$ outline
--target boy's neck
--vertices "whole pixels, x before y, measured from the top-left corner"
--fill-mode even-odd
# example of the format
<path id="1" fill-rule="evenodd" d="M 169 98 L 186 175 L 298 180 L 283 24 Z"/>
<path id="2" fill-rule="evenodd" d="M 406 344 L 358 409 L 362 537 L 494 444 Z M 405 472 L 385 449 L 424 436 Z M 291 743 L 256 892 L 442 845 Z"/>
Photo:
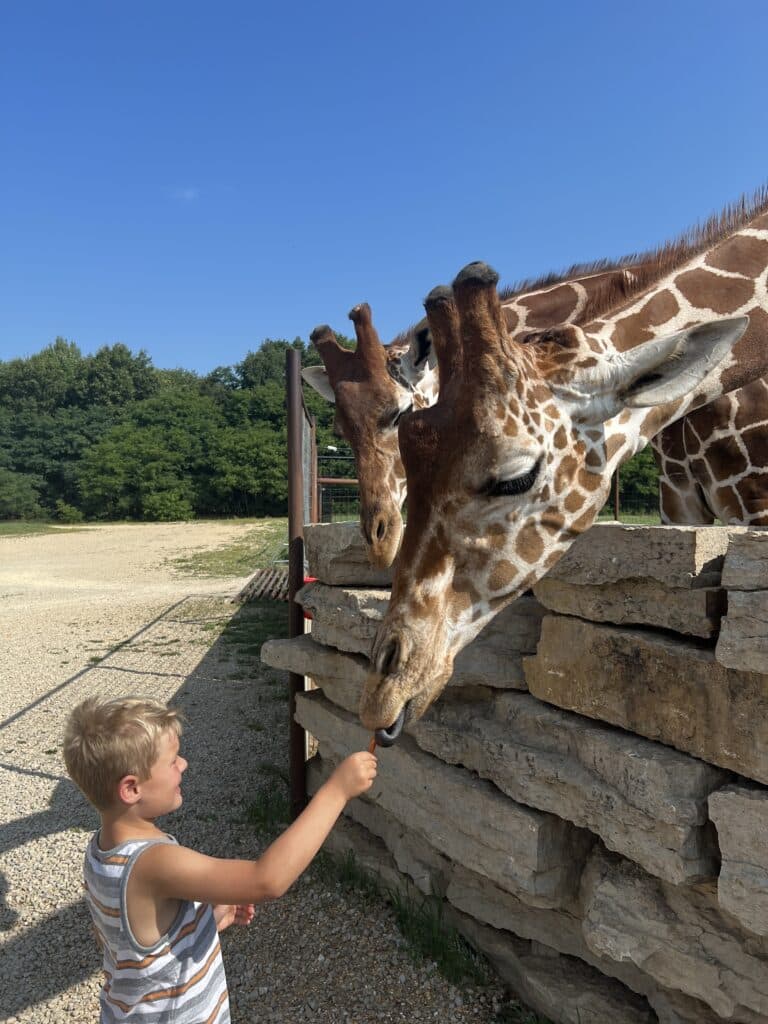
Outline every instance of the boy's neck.
<path id="1" fill-rule="evenodd" d="M 98 845 L 103 850 L 111 849 L 123 843 L 133 840 L 143 840 L 163 837 L 167 834 L 157 827 L 154 820 L 143 819 L 133 812 L 134 808 L 121 808 L 100 812 L 101 822 L 98 839 Z"/>

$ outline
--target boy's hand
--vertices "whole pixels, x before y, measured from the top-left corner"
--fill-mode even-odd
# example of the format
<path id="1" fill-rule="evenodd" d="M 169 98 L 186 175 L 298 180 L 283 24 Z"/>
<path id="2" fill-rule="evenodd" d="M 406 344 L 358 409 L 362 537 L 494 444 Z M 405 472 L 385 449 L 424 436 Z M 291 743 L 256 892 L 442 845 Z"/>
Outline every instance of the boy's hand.
<path id="1" fill-rule="evenodd" d="M 252 922 L 255 912 L 255 904 L 228 905 L 224 903 L 213 907 L 214 918 L 217 924 L 217 931 L 222 932 L 232 924 L 236 924 L 246 926 Z"/>
<path id="2" fill-rule="evenodd" d="M 334 771 L 329 780 L 331 784 L 338 785 L 347 801 L 370 789 L 377 774 L 377 758 L 366 751 L 361 751 L 346 758 Z"/>

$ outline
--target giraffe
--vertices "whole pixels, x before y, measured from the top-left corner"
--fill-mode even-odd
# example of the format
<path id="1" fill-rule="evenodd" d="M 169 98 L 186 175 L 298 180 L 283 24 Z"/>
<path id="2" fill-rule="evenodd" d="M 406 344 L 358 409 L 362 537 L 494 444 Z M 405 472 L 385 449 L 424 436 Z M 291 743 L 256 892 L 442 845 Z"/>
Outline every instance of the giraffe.
<path id="1" fill-rule="evenodd" d="M 437 404 L 402 418 L 399 439 L 409 490 L 409 516 L 395 570 L 391 601 L 373 646 L 373 667 L 360 699 L 362 723 L 390 743 L 406 721 L 417 720 L 439 695 L 451 674 L 454 657 L 500 610 L 539 580 L 594 521 L 605 500 L 614 470 L 664 429 L 723 395 L 745 388 L 767 372 L 768 194 L 762 193 L 752 206 L 732 212 L 700 239 L 701 247 L 693 256 L 686 246 L 670 250 L 657 275 L 638 296 L 593 319 L 537 332 L 510 333 L 502 316 L 494 272 L 483 264 L 469 264 L 449 288 L 434 289 L 424 302 L 440 368 L 441 388 Z M 765 508 L 765 498 L 756 498 L 757 510 Z"/>
<path id="2" fill-rule="evenodd" d="M 392 564 L 401 542 L 403 526 L 401 509 L 406 497 L 406 480 L 397 439 L 397 426 L 404 413 L 434 405 L 438 397 L 439 380 L 427 319 L 397 337 L 389 346 L 383 347 L 372 323 L 369 305 L 354 306 L 349 315 L 355 327 L 358 348 L 352 352 L 339 346 L 331 327 L 324 325 L 313 330 L 311 337 L 325 365 L 304 368 L 303 379 L 336 406 L 335 431 L 349 442 L 354 454 L 359 484 L 361 529 L 372 564 L 383 569 Z M 503 310 L 509 328 L 517 330 L 545 328 L 560 323 L 578 322 L 585 308 L 592 308 L 620 295 L 630 296 L 636 277 L 634 264 L 642 265 L 642 258 L 628 256 L 612 265 L 606 261 L 572 266 L 568 271 L 525 282 L 503 292 Z"/>

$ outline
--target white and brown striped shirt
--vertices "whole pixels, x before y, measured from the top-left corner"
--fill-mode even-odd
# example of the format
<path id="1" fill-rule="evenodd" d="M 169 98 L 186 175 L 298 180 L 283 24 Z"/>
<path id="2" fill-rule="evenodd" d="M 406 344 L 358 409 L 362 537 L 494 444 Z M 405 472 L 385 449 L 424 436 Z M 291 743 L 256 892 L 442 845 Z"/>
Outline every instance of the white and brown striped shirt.
<path id="1" fill-rule="evenodd" d="M 230 1017 L 227 987 L 216 924 L 211 905 L 188 901 L 182 902 L 178 913 L 167 933 L 154 945 L 147 947 L 137 941 L 130 928 L 126 905 L 126 894 L 129 875 L 138 857 L 149 847 L 158 843 L 176 843 L 173 838 L 128 841 L 106 851 L 99 849 L 97 832 L 87 847 L 84 866 L 85 896 L 102 947 L 105 980 L 100 996 L 102 1024 L 228 1024 Z"/>

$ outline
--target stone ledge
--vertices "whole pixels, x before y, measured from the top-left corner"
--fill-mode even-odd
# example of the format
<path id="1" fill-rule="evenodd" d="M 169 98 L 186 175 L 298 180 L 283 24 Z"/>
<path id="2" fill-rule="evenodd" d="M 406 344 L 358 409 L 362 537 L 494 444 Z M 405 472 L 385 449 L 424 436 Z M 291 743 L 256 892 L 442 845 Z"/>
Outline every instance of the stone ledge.
<path id="1" fill-rule="evenodd" d="M 763 590 L 768 588 L 768 528 L 753 527 L 734 536 L 729 544 L 722 571 L 722 585 L 730 590 Z"/>
<path id="2" fill-rule="evenodd" d="M 530 692 L 543 701 L 614 725 L 668 745 L 726 769 L 761 782 L 768 782 L 768 746 L 765 741 L 765 723 L 768 718 L 768 676 L 726 668 L 715 659 L 714 651 L 661 634 L 597 624 L 565 616 L 545 617 L 537 656 L 523 660 Z"/>
<path id="3" fill-rule="evenodd" d="M 527 903 L 538 906 L 559 906 L 574 898 L 583 861 L 594 837 L 557 817 L 516 804 L 498 791 L 496 787 L 466 771 L 447 765 L 420 750 L 409 737 L 403 737 L 395 747 L 379 752 L 380 769 L 374 788 L 366 799 L 376 803 L 431 844 L 439 852 L 492 879 L 499 887 L 524 895 Z M 367 745 L 368 735 L 353 717 L 330 704 L 318 691 L 298 696 L 296 718 L 318 741 L 322 758 L 335 762 Z"/>

